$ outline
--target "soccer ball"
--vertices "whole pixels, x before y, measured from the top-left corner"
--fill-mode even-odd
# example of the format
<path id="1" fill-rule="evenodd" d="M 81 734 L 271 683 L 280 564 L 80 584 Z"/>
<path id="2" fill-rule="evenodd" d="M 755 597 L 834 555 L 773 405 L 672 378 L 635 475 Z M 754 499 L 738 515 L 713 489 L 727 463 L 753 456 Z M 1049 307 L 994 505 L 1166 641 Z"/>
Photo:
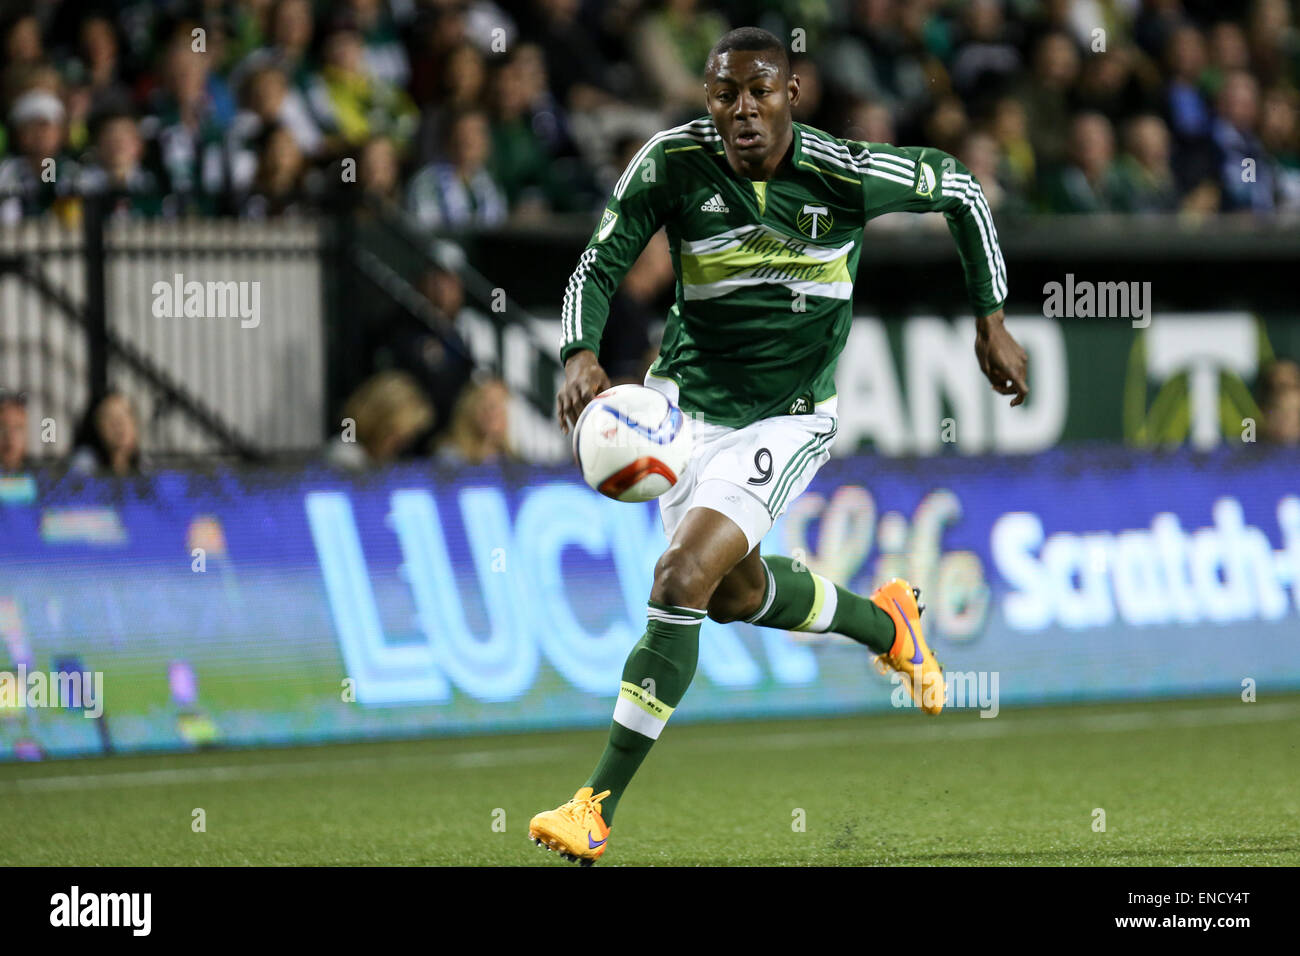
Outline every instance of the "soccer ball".
<path id="1" fill-rule="evenodd" d="M 689 461 L 691 450 L 689 423 L 679 408 L 660 392 L 641 385 L 623 384 L 601 392 L 588 404 L 579 417 L 573 432 L 574 455 L 586 484 L 606 496 L 623 502 L 644 502 L 660 496 L 675 484 Z"/>

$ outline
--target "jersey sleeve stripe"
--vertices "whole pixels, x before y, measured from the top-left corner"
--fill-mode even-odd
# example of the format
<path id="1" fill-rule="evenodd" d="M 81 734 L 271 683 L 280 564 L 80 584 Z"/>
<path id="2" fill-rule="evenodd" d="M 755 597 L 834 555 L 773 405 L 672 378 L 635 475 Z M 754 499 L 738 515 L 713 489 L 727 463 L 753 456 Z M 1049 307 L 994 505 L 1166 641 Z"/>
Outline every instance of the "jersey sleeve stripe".
<path id="1" fill-rule="evenodd" d="M 870 168 L 864 171 L 865 175 L 877 177 L 897 183 L 909 187 L 913 185 L 913 179 L 890 173 L 878 168 Z"/>
<path id="2" fill-rule="evenodd" d="M 889 157 L 881 155 L 876 155 L 871 158 L 869 165 L 877 168 L 895 171 L 912 177 L 915 173 L 915 164 L 898 162 L 894 157 Z"/>
<path id="3" fill-rule="evenodd" d="M 613 193 L 616 198 L 621 199 L 635 172 L 656 146 L 671 139 L 680 138 L 694 139 L 696 143 L 702 145 L 711 142 L 720 142 L 721 136 L 712 130 L 711 123 L 707 126 L 697 126 L 692 123 L 659 132 L 653 136 L 646 142 L 632 159 L 617 183 Z"/>
<path id="4" fill-rule="evenodd" d="M 984 214 L 979 208 L 969 188 L 969 183 L 964 183 L 956 176 L 951 177 L 945 176 L 943 180 L 944 191 L 957 198 L 972 211 L 977 228 L 980 234 L 989 270 L 993 283 L 993 293 L 1000 301 L 1005 298 L 1006 290 L 998 253 L 993 252 L 997 245 L 996 239 L 990 240 L 990 233 L 993 229 L 991 219 L 986 226 Z"/>
<path id="5" fill-rule="evenodd" d="M 850 155 L 847 149 L 841 148 L 837 150 L 830 145 L 821 141 L 805 137 L 803 141 L 804 152 L 813 158 L 822 160 L 851 172 L 860 173 L 865 171 L 866 164 L 856 160 Z"/>
<path id="6" fill-rule="evenodd" d="M 983 218 L 988 226 L 990 234 L 993 238 L 993 245 L 999 267 L 998 275 L 1001 285 L 1001 297 L 1005 298 L 1007 291 L 1006 270 L 1004 258 L 999 244 L 996 239 L 996 230 L 994 225 L 991 211 L 979 183 L 971 176 L 958 174 L 955 178 L 964 180 L 967 193 L 971 196 L 974 201 L 976 210 Z"/>
<path id="7" fill-rule="evenodd" d="M 596 256 L 596 249 L 586 249 L 580 257 L 579 262 L 567 285 L 562 311 L 562 347 L 582 338 L 581 309 L 582 290 L 586 280 L 587 273 Z"/>

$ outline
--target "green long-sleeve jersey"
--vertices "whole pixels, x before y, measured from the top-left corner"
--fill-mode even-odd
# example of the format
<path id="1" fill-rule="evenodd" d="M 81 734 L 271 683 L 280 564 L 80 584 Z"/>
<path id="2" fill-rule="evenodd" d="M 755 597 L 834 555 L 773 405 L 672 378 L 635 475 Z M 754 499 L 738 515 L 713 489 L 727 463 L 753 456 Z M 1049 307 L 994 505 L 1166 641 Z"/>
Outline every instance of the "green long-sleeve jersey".
<path id="1" fill-rule="evenodd" d="M 763 183 L 738 176 L 726 161 L 721 138 L 709 117 L 657 133 L 643 146 L 622 175 L 565 291 L 562 313 L 562 361 L 583 348 L 598 353 L 610 301 L 622 278 L 655 232 L 665 226 L 676 279 L 676 300 L 669 312 L 660 353 L 650 373 L 677 383 L 680 407 L 706 421 L 737 428 L 773 415 L 804 413 L 835 394 L 834 368 L 851 326 L 852 291 L 866 221 L 893 211 L 944 212 L 960 253 L 971 303 L 980 317 L 998 310 L 1006 299 L 1006 274 L 993 220 L 979 185 L 966 167 L 941 150 L 842 140 L 800 123 L 794 123 L 793 154 L 773 178 Z"/>

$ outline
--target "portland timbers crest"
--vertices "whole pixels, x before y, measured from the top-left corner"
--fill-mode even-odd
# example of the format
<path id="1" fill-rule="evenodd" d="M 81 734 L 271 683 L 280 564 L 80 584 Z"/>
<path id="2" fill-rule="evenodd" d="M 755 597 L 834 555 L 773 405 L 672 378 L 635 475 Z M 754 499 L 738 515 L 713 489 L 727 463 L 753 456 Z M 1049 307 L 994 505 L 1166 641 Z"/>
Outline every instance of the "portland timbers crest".
<path id="1" fill-rule="evenodd" d="M 796 224 L 800 231 L 812 239 L 822 238 L 829 232 L 833 224 L 833 217 L 828 207 L 814 204 L 804 204 L 796 218 Z"/>

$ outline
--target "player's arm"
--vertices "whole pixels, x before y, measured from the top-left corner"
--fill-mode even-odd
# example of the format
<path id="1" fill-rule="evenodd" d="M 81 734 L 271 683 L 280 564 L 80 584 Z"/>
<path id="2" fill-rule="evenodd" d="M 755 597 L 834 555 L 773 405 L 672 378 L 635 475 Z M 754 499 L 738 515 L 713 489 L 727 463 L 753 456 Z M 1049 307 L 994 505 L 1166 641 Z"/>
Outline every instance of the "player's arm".
<path id="1" fill-rule="evenodd" d="M 616 185 L 601 218 L 568 283 L 563 301 L 561 357 L 567 379 L 557 396 L 557 416 L 565 434 L 594 396 L 611 384 L 597 357 L 611 299 L 623 278 L 668 215 L 672 203 L 664 147 L 651 141 L 634 157 Z"/>
<path id="2" fill-rule="evenodd" d="M 1004 326 L 1003 306 L 1007 295 L 1006 271 L 993 219 L 979 183 L 964 165 L 944 151 L 926 147 L 898 147 L 887 144 L 855 144 L 851 146 L 867 150 L 856 155 L 862 174 L 865 202 L 865 220 L 894 211 L 943 212 L 959 251 L 965 275 L 969 299 L 977 317 L 976 355 L 981 369 L 997 392 L 1015 396 L 1010 405 L 1020 405 L 1030 392 L 1027 385 L 1027 354 Z"/>

